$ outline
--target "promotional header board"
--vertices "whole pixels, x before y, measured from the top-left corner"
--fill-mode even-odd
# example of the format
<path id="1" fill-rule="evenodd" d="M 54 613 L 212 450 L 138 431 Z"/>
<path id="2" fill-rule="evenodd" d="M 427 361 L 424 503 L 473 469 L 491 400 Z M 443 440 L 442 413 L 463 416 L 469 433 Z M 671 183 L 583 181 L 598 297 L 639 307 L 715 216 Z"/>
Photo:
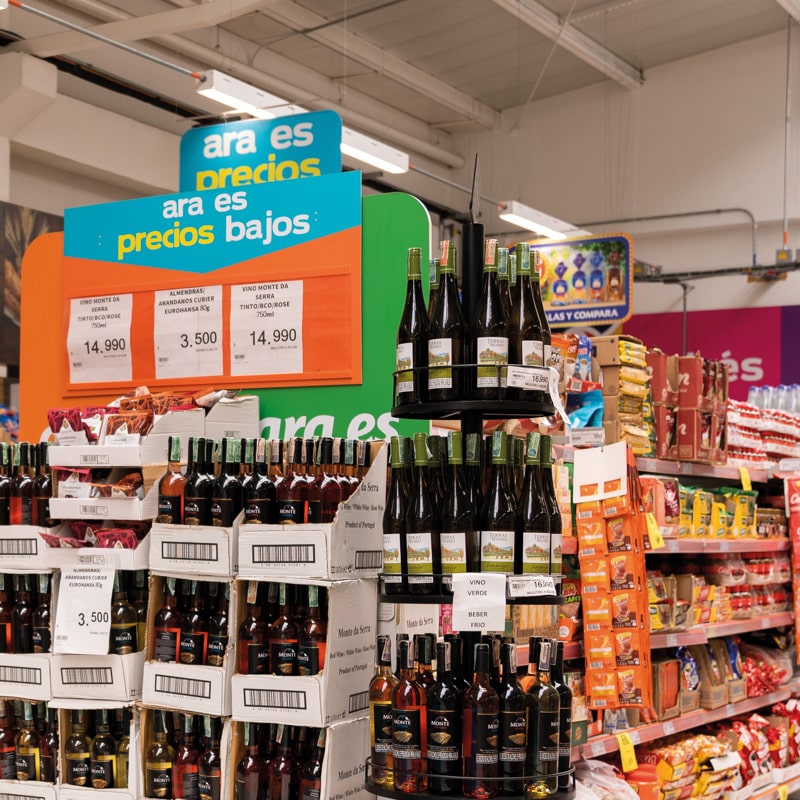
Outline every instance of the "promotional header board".
<path id="1" fill-rule="evenodd" d="M 195 128 L 183 134 L 180 147 L 180 190 L 184 192 L 224 189 L 231 190 L 267 183 L 280 182 L 341 172 L 341 118 L 334 111 L 321 111 L 267 120 L 247 120 Z"/>

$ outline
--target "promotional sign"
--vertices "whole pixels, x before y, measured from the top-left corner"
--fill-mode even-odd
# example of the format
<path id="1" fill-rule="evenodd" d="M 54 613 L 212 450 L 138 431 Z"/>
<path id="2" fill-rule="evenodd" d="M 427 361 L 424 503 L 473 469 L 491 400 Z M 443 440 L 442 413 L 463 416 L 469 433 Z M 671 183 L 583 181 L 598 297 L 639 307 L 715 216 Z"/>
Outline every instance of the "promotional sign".
<path id="1" fill-rule="evenodd" d="M 114 570 L 96 566 L 80 565 L 62 570 L 59 588 L 59 600 L 56 613 L 53 652 L 57 654 L 85 654 L 106 655 L 109 651 L 110 609 L 114 579 Z"/>
<path id="2" fill-rule="evenodd" d="M 68 210 L 64 238 L 63 278 L 67 335 L 66 380 L 70 390 L 102 385 L 192 383 L 211 378 L 233 385 L 356 383 L 361 379 L 361 228 L 360 173 L 352 172 L 237 190 L 167 195 Z"/>
<path id="3" fill-rule="evenodd" d="M 187 192 L 206 190 L 235 190 L 245 187 L 341 172 L 341 118 L 334 111 L 320 111 L 267 120 L 253 119 L 191 129 L 182 135 L 180 149 L 180 191 Z"/>
<path id="4" fill-rule="evenodd" d="M 633 246 L 629 236 L 618 235 L 531 245 L 532 250 L 537 254 L 544 308 L 551 327 L 558 328 L 581 325 L 622 323 L 632 315 L 632 280 Z"/>

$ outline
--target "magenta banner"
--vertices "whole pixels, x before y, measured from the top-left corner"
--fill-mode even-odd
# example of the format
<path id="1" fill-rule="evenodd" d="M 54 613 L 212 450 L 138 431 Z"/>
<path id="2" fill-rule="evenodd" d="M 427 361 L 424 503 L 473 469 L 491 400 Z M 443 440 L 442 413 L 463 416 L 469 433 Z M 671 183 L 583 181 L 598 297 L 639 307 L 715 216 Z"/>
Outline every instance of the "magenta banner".
<path id="1" fill-rule="evenodd" d="M 738 400 L 746 400 L 749 386 L 800 383 L 800 359 L 797 352 L 800 347 L 800 306 L 752 308 L 690 312 L 688 316 L 687 352 L 699 351 L 707 358 L 725 361 L 729 366 L 730 396 Z M 657 347 L 667 353 L 680 353 L 682 345 L 682 313 L 668 313 L 664 314 L 635 314 L 624 326 L 624 332 L 639 338 L 649 347 Z"/>

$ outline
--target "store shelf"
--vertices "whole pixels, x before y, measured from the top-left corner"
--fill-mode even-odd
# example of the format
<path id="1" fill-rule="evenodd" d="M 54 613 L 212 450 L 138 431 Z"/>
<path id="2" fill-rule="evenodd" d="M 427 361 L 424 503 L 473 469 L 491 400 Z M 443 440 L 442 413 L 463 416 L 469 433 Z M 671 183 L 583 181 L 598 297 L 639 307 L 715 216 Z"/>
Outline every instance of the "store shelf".
<path id="1" fill-rule="evenodd" d="M 739 482 L 741 478 L 738 467 L 705 464 L 640 457 L 637 457 L 636 462 L 639 473 L 654 473 L 677 476 L 688 476 L 698 478 L 712 478 L 722 480 L 729 480 Z M 748 471 L 752 482 L 766 482 L 772 474 L 766 470 L 750 469 Z"/>
<path id="2" fill-rule="evenodd" d="M 789 611 L 757 616 L 747 619 L 739 619 L 705 625 L 705 632 L 708 639 L 760 630 L 764 630 L 793 624 L 793 614 Z"/>
<path id="3" fill-rule="evenodd" d="M 392 407 L 392 417 L 419 420 L 438 420 L 459 418 L 466 413 L 480 414 L 484 419 L 500 419 L 533 418 L 552 416 L 555 412 L 554 406 L 549 403 L 542 404 L 523 401 L 462 400 L 450 402 L 432 402 Z"/>
<path id="4" fill-rule="evenodd" d="M 650 640 L 651 649 L 671 648 L 681 646 L 686 646 L 706 643 L 708 638 L 704 628 L 692 628 L 684 631 L 660 633 L 651 633 Z"/>
<path id="5" fill-rule="evenodd" d="M 662 554 L 667 553 L 687 554 L 702 553 L 769 553 L 785 551 L 790 548 L 790 539 L 750 539 L 744 538 L 734 539 L 687 537 L 679 538 L 665 538 L 665 547 L 647 552 Z"/>
<path id="6" fill-rule="evenodd" d="M 797 689 L 797 684 L 790 683 L 769 694 L 751 698 L 737 703 L 730 703 L 719 708 L 710 710 L 702 709 L 683 715 L 671 720 L 643 725 L 628 731 L 632 741 L 636 745 L 654 741 L 658 739 L 741 714 L 749 713 L 785 700 L 789 699 Z M 615 752 L 620 748 L 616 735 L 602 735 L 591 740 L 585 744 L 572 748 L 573 761 L 581 757 L 594 758 Z"/>

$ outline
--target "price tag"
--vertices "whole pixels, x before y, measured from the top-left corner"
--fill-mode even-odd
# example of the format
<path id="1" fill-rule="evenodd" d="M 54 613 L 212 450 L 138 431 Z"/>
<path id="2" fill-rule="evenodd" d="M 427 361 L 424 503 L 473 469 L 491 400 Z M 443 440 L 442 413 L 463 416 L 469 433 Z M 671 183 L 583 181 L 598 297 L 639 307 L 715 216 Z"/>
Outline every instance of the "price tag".
<path id="1" fill-rule="evenodd" d="M 525 390 L 549 391 L 549 369 L 540 367 L 530 367 L 518 365 L 509 365 L 507 375 L 508 386 L 514 388 L 519 388 Z"/>
<path id="2" fill-rule="evenodd" d="M 523 576 L 508 576 L 508 594 L 509 598 L 520 597 L 547 596 L 556 596 L 556 589 L 553 577 L 549 575 L 527 575 Z"/>
<path id="3" fill-rule="evenodd" d="M 479 632 L 502 631 L 505 627 L 505 610 L 506 578 L 505 574 L 479 573 L 454 573 L 453 578 L 453 603 L 452 626 L 454 631 L 475 631 Z"/>
<path id="4" fill-rule="evenodd" d="M 616 734 L 616 738 L 618 743 L 621 759 L 621 763 L 623 772 L 630 772 L 638 769 L 638 762 L 636 756 L 634 743 L 629 733 L 624 732 Z"/>
<path id="5" fill-rule="evenodd" d="M 110 618 L 111 597 L 115 570 L 96 566 L 80 565 L 63 570 L 59 588 L 59 596 L 56 610 L 55 631 L 53 652 L 57 654 L 74 654 L 107 655 L 109 648 Z"/>
<path id="6" fill-rule="evenodd" d="M 89 298 L 74 298 L 70 300 L 70 313 L 67 343 L 71 383 L 115 382 L 132 381 L 132 364 L 130 335 L 132 315 L 132 294 L 124 294 Z"/>
<path id="7" fill-rule="evenodd" d="M 231 375 L 270 375 L 303 372 L 303 280 L 231 286 L 230 339 L 230 361 Z"/>
<path id="8" fill-rule="evenodd" d="M 651 547 L 653 550 L 665 548 L 665 542 L 656 519 L 652 512 L 648 512 L 646 515 L 646 520 L 648 533 Z"/>
<path id="9" fill-rule="evenodd" d="M 215 286 L 174 289 L 155 292 L 154 323 L 155 366 L 156 378 L 163 379 L 221 375 L 223 371 L 222 328 L 222 286 Z"/>
<path id="10" fill-rule="evenodd" d="M 663 730 L 665 736 L 669 736 L 675 732 L 675 727 L 673 722 L 668 721 L 663 724 Z"/>
<path id="11" fill-rule="evenodd" d="M 778 800 L 788 800 L 789 793 L 788 788 L 786 784 L 779 784 L 777 787 L 777 794 Z"/>
<path id="12" fill-rule="evenodd" d="M 745 466 L 739 466 L 739 472 L 743 489 L 748 492 L 752 490 L 752 484 L 748 468 Z"/>
<path id="13" fill-rule="evenodd" d="M 606 751 L 605 745 L 601 742 L 593 742 L 590 747 L 592 756 L 597 757 L 604 755 Z"/>
<path id="14" fill-rule="evenodd" d="M 677 634 L 668 634 L 666 637 L 666 646 L 671 648 L 672 647 L 678 647 L 678 638 Z"/>

